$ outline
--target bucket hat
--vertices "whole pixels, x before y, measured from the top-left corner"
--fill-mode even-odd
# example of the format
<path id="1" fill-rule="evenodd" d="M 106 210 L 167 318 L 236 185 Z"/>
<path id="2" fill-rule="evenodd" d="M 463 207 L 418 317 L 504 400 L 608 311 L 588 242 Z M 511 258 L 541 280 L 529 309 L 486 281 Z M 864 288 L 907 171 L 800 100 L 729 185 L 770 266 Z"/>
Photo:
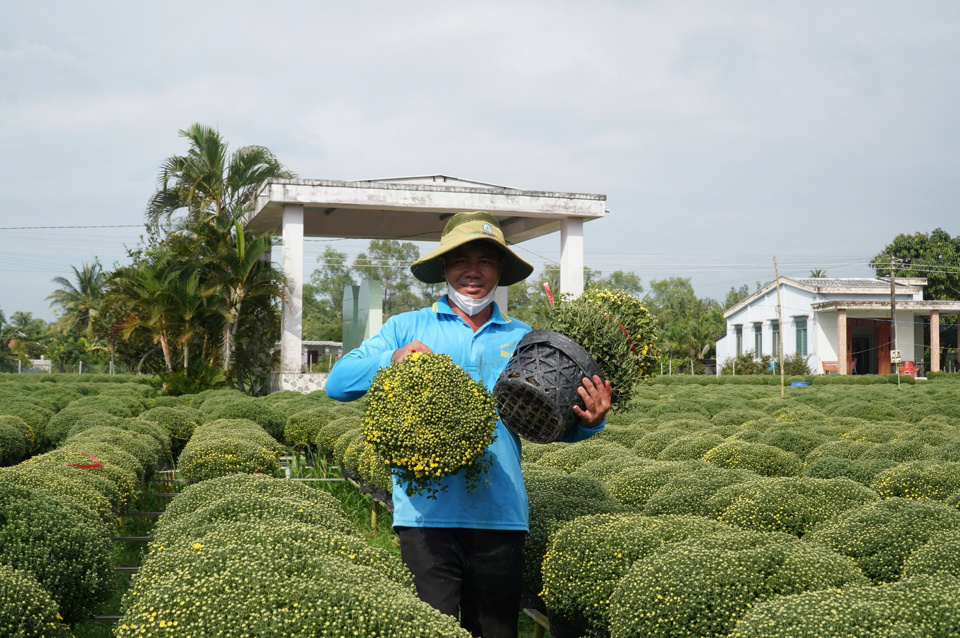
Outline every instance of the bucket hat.
<path id="1" fill-rule="evenodd" d="M 498 285 L 508 286 L 523 280 L 533 272 L 533 266 L 517 256 L 507 245 L 498 222 L 493 216 L 485 211 L 457 213 L 447 223 L 442 233 L 439 246 L 411 265 L 410 270 L 418 280 L 430 284 L 443 283 L 445 279 L 443 269 L 437 258 L 467 243 L 478 240 L 487 241 L 496 245 L 502 249 L 505 262 Z"/>

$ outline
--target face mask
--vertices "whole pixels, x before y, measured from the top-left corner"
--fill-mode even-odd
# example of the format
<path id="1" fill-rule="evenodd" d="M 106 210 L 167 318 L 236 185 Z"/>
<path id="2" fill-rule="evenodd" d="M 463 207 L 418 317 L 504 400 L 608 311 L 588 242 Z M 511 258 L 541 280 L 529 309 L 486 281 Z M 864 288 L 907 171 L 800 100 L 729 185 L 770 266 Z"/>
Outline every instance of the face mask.
<path id="1" fill-rule="evenodd" d="M 495 285 L 488 294 L 479 299 L 466 296 L 456 291 L 454 287 L 448 283 L 447 286 L 447 292 L 449 299 L 468 315 L 472 317 L 486 308 L 493 302 L 496 289 Z"/>

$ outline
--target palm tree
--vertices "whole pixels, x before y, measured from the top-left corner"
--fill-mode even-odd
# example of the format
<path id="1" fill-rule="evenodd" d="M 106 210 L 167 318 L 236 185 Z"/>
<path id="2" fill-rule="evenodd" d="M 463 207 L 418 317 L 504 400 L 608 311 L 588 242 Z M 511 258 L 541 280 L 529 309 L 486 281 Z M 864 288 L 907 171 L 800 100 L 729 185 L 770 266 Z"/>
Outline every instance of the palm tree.
<path id="1" fill-rule="evenodd" d="M 826 278 L 827 274 L 825 270 L 819 269 L 815 269 L 810 271 L 810 278 Z"/>
<path id="2" fill-rule="evenodd" d="M 229 373 L 231 365 L 233 345 L 244 302 L 250 298 L 263 296 L 284 298 L 285 277 L 282 271 L 274 267 L 264 256 L 269 256 L 276 239 L 267 234 L 258 235 L 244 232 L 240 212 L 235 210 L 230 214 L 219 219 L 218 227 L 222 229 L 224 221 L 233 218 L 233 232 L 229 235 L 229 244 L 210 256 L 211 281 L 220 288 L 226 308 L 221 347 L 223 369 Z"/>
<path id="3" fill-rule="evenodd" d="M 61 286 L 46 298 L 51 300 L 50 307 L 60 307 L 61 314 L 57 322 L 57 328 L 64 334 L 75 331 L 82 333 L 91 341 L 93 320 L 104 297 L 107 277 L 98 261 L 91 264 L 84 263 L 80 270 L 73 266 L 75 284 L 64 277 L 54 277 L 53 282 Z"/>
<path id="4" fill-rule="evenodd" d="M 170 221 L 177 212 L 185 210 L 188 224 L 200 221 L 206 216 L 222 216 L 233 207 L 248 208 L 257 189 L 267 178 L 293 178 L 295 174 L 286 170 L 269 149 L 261 146 L 245 146 L 229 154 L 227 145 L 216 129 L 199 124 L 194 124 L 179 134 L 189 140 L 191 145 L 186 155 L 169 157 L 162 164 L 156 193 L 149 201 L 146 212 L 147 225 L 157 229 Z"/>

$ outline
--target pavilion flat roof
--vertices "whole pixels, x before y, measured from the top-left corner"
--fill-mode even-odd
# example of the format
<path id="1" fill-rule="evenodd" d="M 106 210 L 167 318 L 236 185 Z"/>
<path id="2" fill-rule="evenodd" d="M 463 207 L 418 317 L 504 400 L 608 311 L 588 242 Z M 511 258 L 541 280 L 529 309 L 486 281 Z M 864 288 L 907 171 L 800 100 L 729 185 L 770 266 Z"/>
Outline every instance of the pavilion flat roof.
<path id="1" fill-rule="evenodd" d="M 304 208 L 304 236 L 435 241 L 439 239 L 448 218 L 454 213 L 485 210 L 498 219 L 508 242 L 515 243 L 559 231 L 562 219 L 577 216 L 585 221 L 605 217 L 606 196 L 595 194 L 523 190 L 436 175 L 428 176 L 355 181 L 288 179 L 270 179 L 263 184 L 258 193 L 254 210 L 245 219 L 247 228 L 259 232 L 281 230 L 283 208 L 287 204 L 301 204 Z"/>

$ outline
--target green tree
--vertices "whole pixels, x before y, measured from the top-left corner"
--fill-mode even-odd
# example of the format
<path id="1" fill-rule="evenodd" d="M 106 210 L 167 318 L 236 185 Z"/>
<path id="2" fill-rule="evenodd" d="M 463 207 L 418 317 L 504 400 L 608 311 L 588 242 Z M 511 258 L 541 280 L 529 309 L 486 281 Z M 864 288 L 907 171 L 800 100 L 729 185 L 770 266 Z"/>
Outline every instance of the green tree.
<path id="1" fill-rule="evenodd" d="M 810 271 L 809 278 L 826 278 L 827 276 L 826 270 L 820 269 L 815 269 Z"/>
<path id="2" fill-rule="evenodd" d="M 870 264 L 878 277 L 890 277 L 891 255 L 894 262 L 894 272 L 896 277 L 925 277 L 928 281 L 925 291 L 925 298 L 933 300 L 953 300 L 960 299 L 960 236 L 952 237 L 940 227 L 929 233 L 899 234 L 872 259 Z"/>
<path id="3" fill-rule="evenodd" d="M 157 191 L 148 203 L 146 214 L 148 227 L 155 229 L 170 223 L 176 214 L 184 212 L 187 224 L 196 224 L 208 216 L 223 216 L 232 211 L 249 207 L 259 186 L 268 178 L 291 178 L 296 176 L 284 167 L 268 148 L 261 146 L 244 146 L 229 154 L 228 146 L 216 129 L 196 123 L 178 133 L 190 141 L 190 147 L 185 155 L 174 155 L 164 160 L 157 181 Z"/>
<path id="4" fill-rule="evenodd" d="M 724 300 L 723 308 L 725 311 L 751 295 L 747 284 L 744 284 L 738 288 L 731 287 Z"/>
<path id="5" fill-rule="evenodd" d="M 419 259 L 419 249 L 415 244 L 391 239 L 379 240 L 373 239 L 369 243 L 368 251 L 358 254 L 353 263 L 353 268 L 362 279 L 378 280 L 381 284 L 383 292 L 383 313 L 384 319 L 399 313 L 416 309 L 422 306 L 424 302 L 423 296 L 413 291 L 421 289 L 409 269 L 410 264 Z"/>
<path id="6" fill-rule="evenodd" d="M 354 284 L 354 280 L 347 262 L 347 255 L 328 246 L 317 258 L 318 266 L 310 276 L 309 282 L 303 285 L 303 335 L 307 339 L 338 341 L 342 340 L 342 324 L 343 290 L 345 286 Z"/>
<path id="7" fill-rule="evenodd" d="M 55 327 L 65 334 L 77 332 L 92 340 L 92 321 L 105 294 L 106 274 L 97 260 L 93 264 L 84 263 L 80 270 L 73 266 L 74 283 L 64 277 L 54 277 L 53 282 L 61 286 L 47 297 L 52 307 L 59 308 L 59 318 Z"/>

